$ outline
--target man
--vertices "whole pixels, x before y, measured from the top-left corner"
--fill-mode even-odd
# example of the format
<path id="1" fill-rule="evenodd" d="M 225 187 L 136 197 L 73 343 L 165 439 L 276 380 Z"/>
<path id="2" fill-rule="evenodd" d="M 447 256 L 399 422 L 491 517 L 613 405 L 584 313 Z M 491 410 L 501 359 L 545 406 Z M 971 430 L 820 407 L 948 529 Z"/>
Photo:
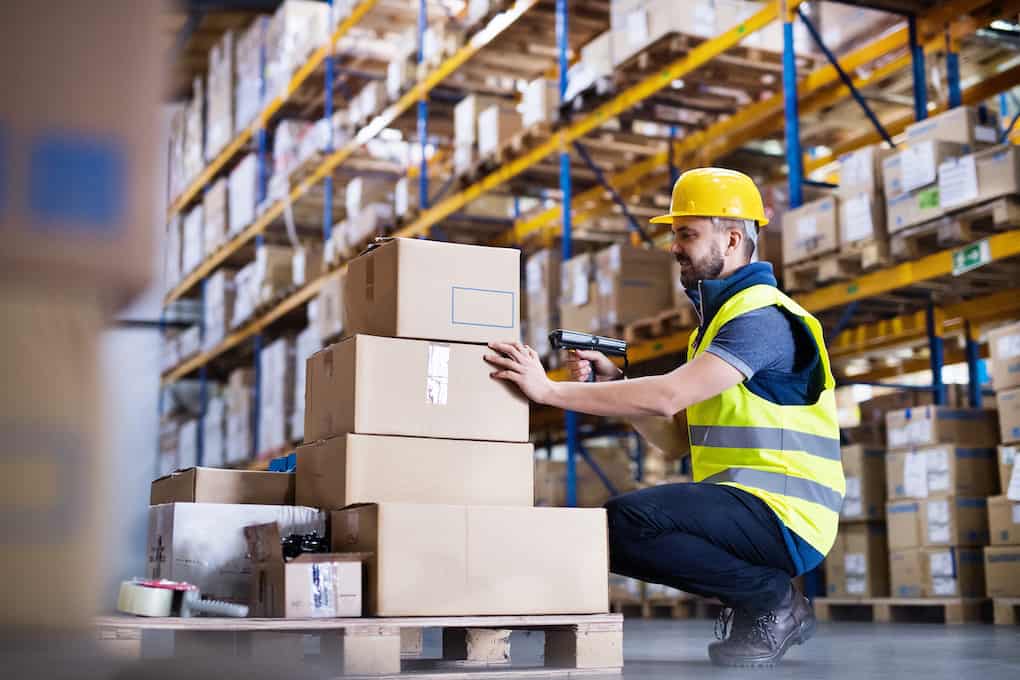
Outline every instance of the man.
<path id="1" fill-rule="evenodd" d="M 841 464 L 833 380 L 819 322 L 777 288 L 770 263 L 752 262 L 759 229 L 767 224 L 760 193 L 747 175 L 725 169 L 703 168 L 685 172 L 674 184 L 670 213 L 651 221 L 673 225 L 672 253 L 681 266 L 681 279 L 701 319 L 690 340 L 687 363 L 666 374 L 627 380 L 608 358 L 597 352 L 574 352 L 568 362 L 574 382 L 550 382 L 534 350 L 518 343 L 490 345 L 499 355 L 487 355 L 494 377 L 516 383 L 529 398 L 541 404 L 596 415 L 630 418 L 641 433 L 661 447 L 679 449 L 686 438 L 675 416 L 686 415 L 694 483 L 657 486 L 617 497 L 607 502 L 611 571 L 721 600 L 725 606 L 708 653 L 715 664 L 731 666 L 772 666 L 780 660 L 791 645 L 806 642 L 816 625 L 810 604 L 793 586 L 790 579 L 817 566 L 834 543 L 845 484 Z M 594 370 L 598 382 L 584 382 Z"/>

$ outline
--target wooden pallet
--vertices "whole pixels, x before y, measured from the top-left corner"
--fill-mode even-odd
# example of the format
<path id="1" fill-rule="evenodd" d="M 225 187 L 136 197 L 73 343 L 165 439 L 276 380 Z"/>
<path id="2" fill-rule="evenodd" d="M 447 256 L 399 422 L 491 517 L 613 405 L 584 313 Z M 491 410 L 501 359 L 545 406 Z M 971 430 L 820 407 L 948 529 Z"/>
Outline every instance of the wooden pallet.
<path id="1" fill-rule="evenodd" d="M 590 674 L 618 673 L 623 667 L 623 620 L 620 614 L 589 615 L 429 617 L 305 619 L 148 618 L 121 616 L 99 617 L 95 622 L 98 640 L 108 651 L 123 656 L 141 654 L 141 630 L 174 630 L 176 653 L 194 652 L 219 655 L 260 654 L 276 660 L 291 657 L 300 662 L 302 654 L 301 635 L 318 633 L 323 647 L 345 677 L 449 679 L 470 678 L 574 677 Z M 508 661 L 509 648 L 497 642 L 507 637 L 494 631 L 539 630 L 545 635 L 544 666 L 515 666 Z M 402 666 L 402 629 L 443 628 L 443 660 L 405 659 Z M 487 640 L 491 644 L 471 644 L 478 640 Z M 404 634 L 404 649 L 409 637 Z"/>
<path id="2" fill-rule="evenodd" d="M 888 266 L 892 261 L 889 250 L 890 246 L 887 239 L 869 239 L 842 245 L 836 257 L 852 269 L 856 269 L 861 274 Z"/>
<path id="3" fill-rule="evenodd" d="M 837 252 L 824 255 L 805 261 L 784 265 L 783 280 L 786 291 L 792 293 L 809 291 L 826 284 L 849 279 L 861 273 L 861 257 Z"/>
<path id="4" fill-rule="evenodd" d="M 892 258 L 898 261 L 912 260 L 948 248 L 975 241 L 986 235 L 1020 225 L 1020 197 L 1006 196 L 975 206 L 952 212 L 936 219 L 906 228 L 890 236 L 890 249 Z"/>
<path id="5" fill-rule="evenodd" d="M 833 621 L 862 620 L 885 623 L 896 622 L 942 622 L 948 624 L 979 622 L 991 620 L 990 601 L 985 598 L 815 598 L 814 609 L 817 619 L 824 622 Z"/>
<path id="6" fill-rule="evenodd" d="M 654 316 L 635 321 L 625 326 L 623 330 L 624 339 L 630 344 L 653 340 L 695 327 L 697 323 L 695 313 L 692 307 L 688 306 L 664 311 Z"/>
<path id="7" fill-rule="evenodd" d="M 610 597 L 610 611 L 625 616 L 644 616 L 644 603 L 640 598 L 634 597 L 620 597 L 618 598 Z"/>
<path id="8" fill-rule="evenodd" d="M 993 605 L 994 623 L 997 625 L 1016 625 L 1020 624 L 1020 598 L 993 598 Z"/>
<path id="9" fill-rule="evenodd" d="M 517 131 L 503 144 L 498 148 L 476 159 L 469 168 L 460 174 L 457 179 L 458 186 L 463 189 L 479 181 L 488 175 L 519 157 L 529 150 L 544 142 L 552 133 L 553 128 L 551 123 L 542 122 Z"/>
<path id="10" fill-rule="evenodd" d="M 714 618 L 722 606 L 717 600 L 703 598 L 685 594 L 680 596 L 655 596 L 647 598 L 643 603 L 642 614 L 644 618 L 700 619 Z"/>

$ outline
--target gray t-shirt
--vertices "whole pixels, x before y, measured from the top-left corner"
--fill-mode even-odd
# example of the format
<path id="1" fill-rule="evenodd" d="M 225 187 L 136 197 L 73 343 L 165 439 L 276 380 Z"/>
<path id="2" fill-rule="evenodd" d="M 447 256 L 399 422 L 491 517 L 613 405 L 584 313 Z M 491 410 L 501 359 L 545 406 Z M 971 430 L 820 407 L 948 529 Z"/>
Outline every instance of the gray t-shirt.
<path id="1" fill-rule="evenodd" d="M 722 326 L 706 350 L 722 359 L 739 371 L 747 381 L 761 370 L 790 372 L 802 367 L 805 359 L 810 360 L 812 352 L 806 341 L 811 341 L 801 325 L 778 307 L 772 306 L 745 313 L 729 321 Z"/>

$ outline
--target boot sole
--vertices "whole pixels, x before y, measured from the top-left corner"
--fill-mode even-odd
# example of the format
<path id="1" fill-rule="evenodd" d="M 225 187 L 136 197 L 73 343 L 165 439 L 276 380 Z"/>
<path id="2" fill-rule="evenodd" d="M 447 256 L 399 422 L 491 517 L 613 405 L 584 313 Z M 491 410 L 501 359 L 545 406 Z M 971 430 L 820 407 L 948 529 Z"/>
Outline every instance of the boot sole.
<path id="1" fill-rule="evenodd" d="M 800 645 L 806 642 L 814 635 L 816 627 L 816 620 L 813 616 L 800 624 L 797 633 L 787 638 L 781 648 L 771 657 L 759 660 L 731 659 L 715 656 L 710 648 L 710 658 L 713 664 L 721 667 L 742 668 L 756 668 L 765 669 L 774 668 L 782 659 L 790 647 L 794 645 Z"/>

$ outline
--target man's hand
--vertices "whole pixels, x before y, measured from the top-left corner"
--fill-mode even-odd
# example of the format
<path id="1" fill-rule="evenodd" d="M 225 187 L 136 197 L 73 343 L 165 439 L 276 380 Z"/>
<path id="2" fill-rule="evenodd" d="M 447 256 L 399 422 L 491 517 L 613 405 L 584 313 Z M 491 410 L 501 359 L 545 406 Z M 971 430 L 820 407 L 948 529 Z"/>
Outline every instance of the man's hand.
<path id="1" fill-rule="evenodd" d="M 566 366 L 573 381 L 588 382 L 594 369 L 597 381 L 615 380 L 622 377 L 622 371 L 605 355 L 601 352 L 593 350 L 568 350 Z"/>
<path id="2" fill-rule="evenodd" d="M 495 379 L 504 379 L 516 384 L 529 399 L 540 404 L 548 403 L 549 398 L 555 388 L 553 382 L 549 379 L 536 351 L 528 346 L 516 343 L 490 343 L 488 347 L 504 356 L 488 354 L 484 357 L 489 364 L 498 369 L 489 375 Z"/>

